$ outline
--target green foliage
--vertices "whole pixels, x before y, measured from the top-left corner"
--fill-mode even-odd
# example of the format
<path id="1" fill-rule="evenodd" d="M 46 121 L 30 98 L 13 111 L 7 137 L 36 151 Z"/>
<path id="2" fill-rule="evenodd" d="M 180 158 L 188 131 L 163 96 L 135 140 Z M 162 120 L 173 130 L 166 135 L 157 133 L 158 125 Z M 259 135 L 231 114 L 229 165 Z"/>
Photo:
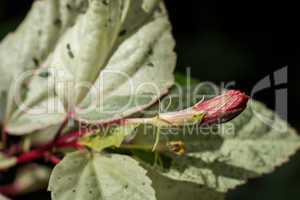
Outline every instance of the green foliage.
<path id="1" fill-rule="evenodd" d="M 108 132 L 98 129 L 80 138 L 77 142 L 87 149 L 70 153 L 55 167 L 50 178 L 49 187 L 53 200 L 94 199 L 106 200 L 133 199 L 165 200 L 172 199 L 212 199 L 221 200 L 228 190 L 244 183 L 249 179 L 271 172 L 278 166 L 287 161 L 300 147 L 300 140 L 296 132 L 275 114 L 260 103 L 252 100 L 245 111 L 235 119 L 222 125 L 203 127 L 195 125 L 203 119 L 205 113 L 191 113 L 189 126 L 182 126 L 183 117 L 188 111 L 180 112 L 173 124 L 169 125 L 170 114 L 160 112 L 177 111 L 190 107 L 211 91 L 207 89 L 198 90 L 199 99 L 190 98 L 194 92 L 193 88 L 180 92 L 173 89 L 167 97 L 161 98 L 174 83 L 174 69 L 176 56 L 173 51 L 175 43 L 171 35 L 171 26 L 163 4 L 158 0 L 44 0 L 35 2 L 27 17 L 14 34 L 8 35 L 0 45 L 0 72 L 1 76 L 0 93 L 0 116 L 8 134 L 18 136 L 36 146 L 53 142 L 61 125 L 70 114 L 79 122 L 83 121 L 89 124 L 107 124 L 134 114 L 143 117 L 149 117 L 147 123 L 136 123 L 132 125 L 108 127 Z M 42 183 L 49 178 L 49 168 L 38 167 L 23 176 L 19 174 L 16 180 L 20 180 L 32 187 L 36 187 L 36 183 Z M 17 159 L 0 153 L 0 169 L 6 169 L 17 164 Z M 14 79 L 27 70 L 35 70 L 24 81 L 15 83 Z M 74 107 L 87 108 L 91 103 L 96 107 L 85 113 L 79 113 Z M 18 94 L 24 107 L 28 108 L 25 113 L 14 101 Z M 184 155 L 179 156 L 170 144 L 179 144 L 180 152 L 187 151 Z M 93 91 L 84 87 L 75 87 L 77 82 L 95 86 Z M 186 85 L 186 79 L 179 75 L 177 79 L 182 85 Z M 46 108 L 48 112 L 33 113 L 37 108 Z M 160 98 L 162 104 L 158 104 L 146 109 Z M 68 131 L 77 128 L 77 124 L 70 124 Z M 36 179 L 36 172 L 42 172 L 42 179 Z M 140 87 L 144 82 L 153 84 L 155 88 L 148 85 Z M 164 103 L 168 104 L 167 109 L 160 109 Z M 147 110 L 150 114 L 137 112 Z M 57 153 L 53 147 L 50 153 Z M 119 74 L 126 74 L 126 79 Z M 198 82 L 193 79 L 192 83 Z"/>

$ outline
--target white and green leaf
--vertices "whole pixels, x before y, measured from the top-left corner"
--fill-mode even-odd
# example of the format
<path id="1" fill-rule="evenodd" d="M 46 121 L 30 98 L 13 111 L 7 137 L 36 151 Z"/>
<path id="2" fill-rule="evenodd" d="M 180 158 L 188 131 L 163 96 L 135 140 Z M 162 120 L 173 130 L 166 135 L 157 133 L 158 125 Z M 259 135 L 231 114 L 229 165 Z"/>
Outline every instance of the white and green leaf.
<path id="1" fill-rule="evenodd" d="M 24 20 L 14 33 L 7 35 L 0 45 L 0 64 L 1 80 L 0 90 L 8 90 L 10 82 L 21 73 L 28 70 L 32 70 L 42 65 L 44 61 L 55 47 L 61 35 L 73 24 L 80 12 L 77 11 L 82 10 L 83 12 L 86 8 L 87 1 L 83 0 L 45 0 L 34 2 L 30 11 Z M 69 9 L 70 5 L 72 9 Z"/>
<path id="2" fill-rule="evenodd" d="M 155 200 L 155 193 L 151 185 L 151 180 L 146 175 L 146 170 L 140 167 L 138 163 L 130 157 L 114 154 L 109 155 L 96 153 L 93 154 L 85 152 L 76 152 L 66 156 L 61 163 L 57 165 L 54 169 L 50 179 L 49 188 L 53 200 L 77 200 L 81 199 L 92 200 L 96 199 L 101 200 L 115 200 L 124 199 L 139 200 L 143 199 L 148 200 Z"/>
<path id="3" fill-rule="evenodd" d="M 149 106 L 158 100 L 174 83 L 173 71 L 175 66 L 176 56 L 173 51 L 175 44 L 171 34 L 171 28 L 166 11 L 159 0 L 129 0 L 103 1 L 97 0 L 85 1 L 79 0 L 75 1 L 67 0 L 61 1 L 55 0 L 35 2 L 32 10 L 20 28 L 3 42 L 0 49 L 1 68 L 6 69 L 10 68 L 11 77 L 10 82 L 26 69 L 37 68 L 37 58 L 41 67 L 25 80 L 25 97 L 22 103 L 28 110 L 33 110 L 40 105 L 57 103 L 49 100 L 59 99 L 66 110 L 60 113 L 50 113 L 52 117 L 39 116 L 52 119 L 44 122 L 37 126 L 34 122 L 36 117 L 12 104 L 8 106 L 6 121 L 8 131 L 20 135 L 22 130 L 26 134 L 51 126 L 55 123 L 61 123 L 61 119 L 70 111 L 74 111 L 71 105 L 80 104 L 80 109 L 94 107 L 85 112 L 75 112 L 75 116 L 78 120 L 93 123 L 102 123 L 116 120 L 137 112 Z M 23 53 L 18 60 L 7 56 L 8 46 Z M 11 94 L 9 102 L 13 101 L 18 92 Z M 40 40 L 35 34 L 41 34 L 41 30 L 45 33 Z M 93 86 L 93 89 L 82 87 L 82 84 Z M 38 18 L 43 13 L 45 20 Z M 40 77 L 47 72 L 49 77 Z M 18 35 L 26 35 L 25 39 Z M 8 60 L 2 62 L 2 57 Z"/>
<path id="4" fill-rule="evenodd" d="M 29 108 L 28 110 L 20 111 L 20 113 L 16 112 L 9 121 L 6 126 L 7 131 L 12 135 L 20 136 L 35 132 L 36 131 L 45 129 L 52 126 L 58 125 L 64 121 L 66 117 L 66 113 L 65 113 L 62 105 L 58 98 L 50 98 L 40 102 L 33 108 Z"/>

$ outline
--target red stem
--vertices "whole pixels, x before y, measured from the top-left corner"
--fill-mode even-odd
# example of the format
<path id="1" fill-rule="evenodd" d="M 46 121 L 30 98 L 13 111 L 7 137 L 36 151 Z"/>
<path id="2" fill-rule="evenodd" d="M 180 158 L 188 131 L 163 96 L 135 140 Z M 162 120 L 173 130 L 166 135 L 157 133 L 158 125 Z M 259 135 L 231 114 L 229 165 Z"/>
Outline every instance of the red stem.
<path id="1" fill-rule="evenodd" d="M 44 156 L 47 161 L 49 161 L 55 165 L 58 165 L 56 164 L 60 163 L 61 159 L 54 155 L 48 152 L 44 153 Z"/>
<path id="2" fill-rule="evenodd" d="M 16 159 L 18 164 L 30 162 L 44 157 L 53 163 L 56 164 L 60 162 L 60 159 L 49 153 L 53 148 L 74 148 L 79 149 L 83 147 L 77 142 L 77 141 L 79 137 L 83 134 L 81 131 L 76 131 L 60 137 L 55 141 L 39 148 L 25 153 L 20 156 Z M 50 157 L 48 156 L 51 155 Z"/>
<path id="3" fill-rule="evenodd" d="M 59 128 L 57 132 L 57 138 L 59 138 L 62 134 L 64 129 L 67 125 L 69 121 L 69 119 L 70 118 L 66 117 L 63 122 Z"/>
<path id="4" fill-rule="evenodd" d="M 20 164 L 32 161 L 40 158 L 44 156 L 44 153 L 47 151 L 45 150 L 33 150 L 29 152 L 23 154 L 17 158 L 17 164 Z"/>

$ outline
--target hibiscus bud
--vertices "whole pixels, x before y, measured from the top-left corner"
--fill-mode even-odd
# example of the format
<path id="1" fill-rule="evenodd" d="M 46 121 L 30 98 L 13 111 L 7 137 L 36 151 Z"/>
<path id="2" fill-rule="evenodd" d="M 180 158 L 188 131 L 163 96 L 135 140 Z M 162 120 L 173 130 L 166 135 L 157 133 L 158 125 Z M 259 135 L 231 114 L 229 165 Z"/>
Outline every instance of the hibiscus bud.
<path id="1" fill-rule="evenodd" d="M 246 108 L 249 98 L 246 94 L 239 91 L 234 90 L 230 90 L 221 95 L 206 101 L 196 104 L 193 108 L 198 111 L 200 112 L 204 112 L 205 114 L 202 120 L 201 124 L 207 124 L 222 123 L 230 120 L 237 116 Z"/>
<path id="2" fill-rule="evenodd" d="M 157 117 L 149 118 L 145 118 L 127 119 L 122 123 L 133 124 L 153 124 L 154 126 L 166 128 L 176 126 L 174 127 L 180 126 L 195 125 L 193 124 L 209 125 L 217 123 L 221 123 L 226 122 L 232 119 L 238 115 L 246 108 L 249 97 L 242 92 L 233 90 L 230 90 L 225 93 L 219 96 L 217 96 L 209 100 L 200 102 L 192 107 L 184 110 L 174 112 L 164 113 L 159 114 Z"/>

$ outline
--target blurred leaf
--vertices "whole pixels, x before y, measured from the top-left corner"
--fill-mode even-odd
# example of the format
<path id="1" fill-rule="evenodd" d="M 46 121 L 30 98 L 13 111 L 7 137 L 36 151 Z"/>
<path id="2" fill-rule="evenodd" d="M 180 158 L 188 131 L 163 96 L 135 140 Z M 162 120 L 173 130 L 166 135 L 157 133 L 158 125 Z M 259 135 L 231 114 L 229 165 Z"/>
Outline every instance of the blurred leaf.
<path id="1" fill-rule="evenodd" d="M 60 126 L 56 126 L 51 126 L 42 130 L 37 131 L 32 133 L 33 134 L 28 135 L 27 137 L 31 142 L 33 146 L 41 146 L 47 144 L 48 144 L 55 139 L 57 133 L 60 128 Z"/>
<path id="2" fill-rule="evenodd" d="M 0 194 L 0 200 L 10 200 L 8 198 L 3 196 L 3 195 Z"/>
<path id="3" fill-rule="evenodd" d="M 0 170 L 4 170 L 14 166 L 17 164 L 17 159 L 14 157 L 8 157 L 2 153 L 0 153 Z"/>
<path id="4" fill-rule="evenodd" d="M 16 192 L 19 194 L 25 194 L 27 193 L 34 192 L 47 188 L 47 187 L 51 172 L 51 169 L 47 167 L 40 165 L 35 164 L 31 164 L 23 167 L 18 170 L 14 184 L 18 191 Z"/>

